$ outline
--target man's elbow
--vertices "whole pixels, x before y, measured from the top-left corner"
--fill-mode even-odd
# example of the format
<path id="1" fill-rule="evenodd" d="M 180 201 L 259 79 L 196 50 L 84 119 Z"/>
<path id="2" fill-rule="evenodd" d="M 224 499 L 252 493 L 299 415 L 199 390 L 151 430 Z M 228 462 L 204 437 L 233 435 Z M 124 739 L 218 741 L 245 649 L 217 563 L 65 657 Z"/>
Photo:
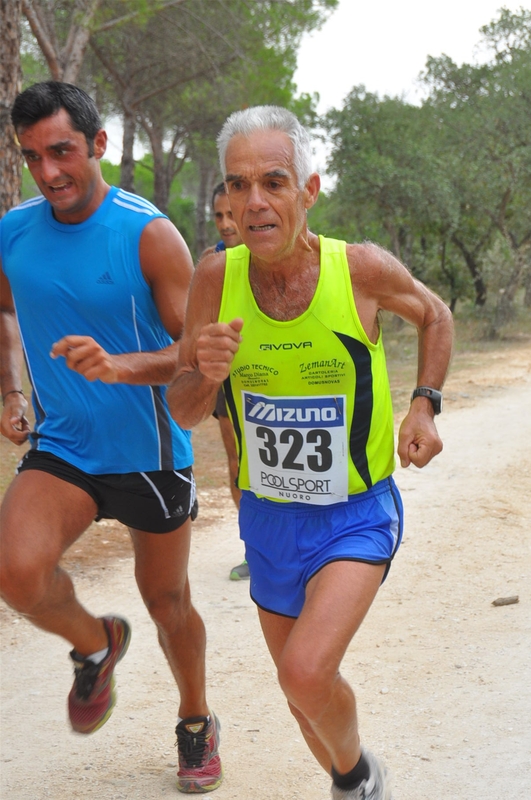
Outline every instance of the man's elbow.
<path id="1" fill-rule="evenodd" d="M 446 331 L 447 329 L 449 335 L 453 338 L 454 328 L 454 320 L 452 312 L 446 303 L 441 300 L 439 309 L 438 322 Z"/>
<path id="2" fill-rule="evenodd" d="M 448 334 L 453 335 L 454 325 L 453 315 L 449 307 L 442 299 L 435 295 L 435 301 L 432 306 L 424 328 L 437 328 L 441 331 L 446 331 Z"/>

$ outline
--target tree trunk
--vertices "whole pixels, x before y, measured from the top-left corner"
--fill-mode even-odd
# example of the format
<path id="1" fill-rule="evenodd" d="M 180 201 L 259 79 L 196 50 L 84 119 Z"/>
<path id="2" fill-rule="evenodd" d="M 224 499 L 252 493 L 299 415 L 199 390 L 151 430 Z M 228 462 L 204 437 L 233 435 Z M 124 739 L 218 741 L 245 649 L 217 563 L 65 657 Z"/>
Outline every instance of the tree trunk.
<path id="1" fill-rule="evenodd" d="M 452 240 L 461 252 L 472 277 L 475 291 L 475 305 L 481 307 L 485 305 L 487 298 L 487 289 L 482 276 L 475 256 L 466 248 L 464 244 L 457 236 L 453 235 Z"/>
<path id="2" fill-rule="evenodd" d="M 169 187 L 167 181 L 167 176 L 165 167 L 165 163 L 163 143 L 163 133 L 162 128 L 152 126 L 150 130 L 150 140 L 153 157 L 154 181 L 154 198 L 153 202 L 162 213 L 168 214 Z"/>
<path id="3" fill-rule="evenodd" d="M 517 292 L 521 285 L 525 268 L 524 253 L 520 250 L 513 250 L 514 258 L 514 267 L 505 286 L 500 294 L 488 332 L 488 338 L 493 340 L 499 338 L 502 327 L 506 325 L 514 316 L 514 300 Z"/>
<path id="4" fill-rule="evenodd" d="M 453 272 L 447 268 L 446 262 L 447 248 L 447 242 L 445 237 L 442 242 L 440 252 L 440 268 L 448 283 L 450 290 L 450 302 L 449 306 L 452 316 L 455 312 L 458 299 L 458 294 L 456 284 L 455 276 Z"/>
<path id="5" fill-rule="evenodd" d="M 0 217 L 20 202 L 22 159 L 19 147 L 15 144 L 15 133 L 10 118 L 10 111 L 15 98 L 21 88 L 22 77 L 20 63 L 20 34 L 21 0 L 0 0 L 0 166 Z"/>
<path id="6" fill-rule="evenodd" d="M 120 187 L 129 192 L 135 192 L 134 183 L 134 170 L 135 166 L 133 152 L 135 138 L 136 122 L 135 115 L 129 111 L 124 110 L 123 117 L 123 141 L 120 180 Z"/>
<path id="7" fill-rule="evenodd" d="M 148 122 L 141 116 L 140 123 L 149 138 L 153 159 L 154 181 L 154 193 L 153 202 L 162 213 L 168 214 L 169 191 L 170 187 L 168 181 L 163 143 L 164 133 L 164 128 L 155 121 Z"/>
<path id="8" fill-rule="evenodd" d="M 395 257 L 399 260 L 401 260 L 401 251 L 399 235 L 395 225 L 391 221 L 385 220 L 383 224 L 385 229 L 390 237 L 391 241 L 391 251 Z"/>
<path id="9" fill-rule="evenodd" d="M 48 66 L 52 80 L 61 81 L 63 77 L 63 69 L 60 60 L 54 28 L 50 26 L 51 11 L 47 6 L 41 7 L 37 2 L 34 6 L 31 0 L 22 0 L 22 10 L 27 19 L 33 34 L 43 54 Z"/>
<path id="10" fill-rule="evenodd" d="M 202 159 L 199 161 L 199 182 L 196 207 L 196 234 L 195 239 L 196 259 L 204 251 L 208 244 L 206 237 L 206 214 L 215 171 L 209 163 Z"/>
<path id="11" fill-rule="evenodd" d="M 524 300 L 524 308 L 531 308 L 531 251 L 528 255 L 527 263 L 525 269 L 523 281 L 525 289 Z"/>
<path id="12" fill-rule="evenodd" d="M 64 70 L 63 78 L 64 82 L 75 83 L 78 77 L 91 33 L 91 27 L 95 15 L 102 1 L 103 0 L 85 0 L 82 7 L 75 10 L 73 20 L 62 55 Z M 84 14 L 82 13 L 81 8 L 84 10 Z"/>
<path id="13" fill-rule="evenodd" d="M 91 27 L 96 13 L 103 0 L 86 0 L 82 3 L 75 3 L 72 14 L 66 42 L 64 47 L 60 49 L 57 36 L 53 4 L 36 0 L 13 0 L 13 4 L 21 6 L 39 46 L 46 60 L 51 76 L 54 80 L 75 83 L 78 77 L 81 66 L 91 33 Z M 5 0 L 5 4 L 9 5 L 9 0 Z"/>
<path id="14" fill-rule="evenodd" d="M 525 267 L 524 254 L 520 251 L 514 252 L 515 260 L 515 266 L 505 287 L 503 294 L 506 303 L 513 305 L 516 294 L 522 283 L 522 278 L 524 274 Z"/>

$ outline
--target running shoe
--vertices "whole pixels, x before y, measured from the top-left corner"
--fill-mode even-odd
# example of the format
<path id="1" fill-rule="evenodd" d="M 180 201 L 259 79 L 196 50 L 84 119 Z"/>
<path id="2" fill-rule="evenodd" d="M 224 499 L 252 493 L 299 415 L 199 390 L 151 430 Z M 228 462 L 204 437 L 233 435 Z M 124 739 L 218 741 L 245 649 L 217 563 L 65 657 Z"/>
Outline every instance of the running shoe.
<path id="1" fill-rule="evenodd" d="M 116 695 L 113 672 L 117 662 L 123 658 L 129 646 L 131 635 L 131 630 L 127 620 L 117 617 L 103 617 L 102 619 L 108 636 L 109 644 L 108 654 L 99 665 L 71 650 L 70 656 L 74 663 L 74 683 L 68 697 L 68 707 L 70 723 L 74 731 L 84 734 L 90 734 L 102 727 L 109 718 L 116 702 Z"/>
<path id="2" fill-rule="evenodd" d="M 177 775 L 177 789 L 184 793 L 204 793 L 217 789 L 223 780 L 223 772 L 220 758 L 218 753 L 220 724 L 215 714 L 211 712 L 210 719 L 204 716 L 185 718 L 178 723 L 176 730 L 179 761 L 179 769 Z"/>
<path id="3" fill-rule="evenodd" d="M 233 568 L 230 573 L 230 579 L 235 580 L 248 579 L 250 576 L 249 572 L 249 568 L 246 559 L 241 564 Z"/>
<path id="4" fill-rule="evenodd" d="M 359 786 L 354 789 L 346 790 L 332 784 L 331 794 L 332 800 L 392 800 L 390 780 L 387 772 L 385 768 L 372 753 L 366 751 L 362 751 L 369 764 L 370 770 L 370 774 L 368 780 L 363 780 Z"/>

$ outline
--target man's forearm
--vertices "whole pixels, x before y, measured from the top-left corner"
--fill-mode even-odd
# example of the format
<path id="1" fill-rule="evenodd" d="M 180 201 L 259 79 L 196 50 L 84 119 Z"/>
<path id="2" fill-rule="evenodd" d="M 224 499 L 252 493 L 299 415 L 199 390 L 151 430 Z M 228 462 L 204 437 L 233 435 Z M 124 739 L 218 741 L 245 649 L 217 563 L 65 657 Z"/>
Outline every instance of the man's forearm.
<path id="1" fill-rule="evenodd" d="M 22 387 L 22 370 L 23 356 L 16 318 L 14 312 L 3 310 L 0 313 L 0 340 L 1 344 L 0 353 L 0 381 L 2 398 L 9 392 L 15 390 L 20 390 Z"/>
<path id="2" fill-rule="evenodd" d="M 148 352 L 132 352 L 120 354 L 110 354 L 90 336 L 68 335 L 53 344 L 50 355 L 54 359 L 64 358 L 68 368 L 76 372 L 91 382 L 98 380 L 108 384 L 121 383 L 135 385 L 165 385 L 170 384 L 176 374 L 179 350 L 179 343 L 175 342 L 171 345 L 158 351 Z"/>
<path id="3" fill-rule="evenodd" d="M 441 310 L 436 319 L 425 328 L 419 331 L 418 372 L 417 377 L 418 385 L 425 385 L 438 389 L 442 388 L 448 371 L 452 353 L 454 327 L 451 312 L 445 305 L 441 303 Z"/>
<path id="4" fill-rule="evenodd" d="M 220 384 L 208 379 L 197 369 L 189 372 L 181 372 L 169 387 L 166 396 L 170 411 L 176 422 L 183 428 L 187 430 L 191 429 L 210 416 L 214 409 Z"/>
<path id="5" fill-rule="evenodd" d="M 179 343 L 175 343 L 157 352 L 144 352 L 120 354 L 112 356 L 117 372 L 117 383 L 123 383 L 137 385 L 169 385 L 175 377 L 179 350 Z"/>

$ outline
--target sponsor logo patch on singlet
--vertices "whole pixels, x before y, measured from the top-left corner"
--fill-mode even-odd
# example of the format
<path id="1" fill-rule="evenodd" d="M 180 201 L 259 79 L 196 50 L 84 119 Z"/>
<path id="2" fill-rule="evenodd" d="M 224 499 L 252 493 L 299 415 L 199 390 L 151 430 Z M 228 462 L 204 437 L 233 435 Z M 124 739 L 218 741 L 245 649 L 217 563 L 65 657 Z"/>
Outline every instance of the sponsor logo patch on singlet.
<path id="1" fill-rule="evenodd" d="M 268 397 L 243 390 L 242 395 L 244 426 L 248 456 L 250 489 L 257 494 L 273 498 L 322 505 L 345 501 L 348 497 L 348 458 L 346 404 L 346 396 Z"/>

